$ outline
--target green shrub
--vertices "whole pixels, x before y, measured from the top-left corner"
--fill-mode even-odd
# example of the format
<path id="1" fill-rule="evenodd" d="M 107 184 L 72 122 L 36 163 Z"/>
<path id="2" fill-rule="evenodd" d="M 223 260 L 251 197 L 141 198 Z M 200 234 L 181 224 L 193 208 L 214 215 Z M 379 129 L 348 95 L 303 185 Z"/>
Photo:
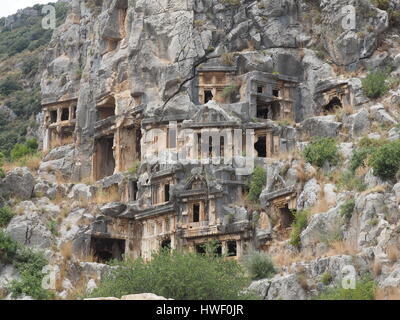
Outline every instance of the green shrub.
<path id="1" fill-rule="evenodd" d="M 354 172 L 350 170 L 343 170 L 341 174 L 338 184 L 338 188 L 347 190 L 351 191 L 354 190 L 358 192 L 362 192 L 366 190 L 367 186 L 362 178 L 356 176 Z"/>
<path id="2" fill-rule="evenodd" d="M 353 172 L 354 172 L 359 168 L 361 167 L 365 167 L 367 158 L 376 149 L 373 147 L 363 147 L 365 148 L 360 148 L 354 151 L 351 157 L 349 164 L 349 169 Z"/>
<path id="3" fill-rule="evenodd" d="M 251 178 L 249 185 L 249 200 L 254 203 L 258 203 L 259 202 L 259 198 L 264 187 L 266 183 L 266 170 L 260 166 L 256 166 L 252 175 Z"/>
<path id="4" fill-rule="evenodd" d="M 24 144 L 17 143 L 11 151 L 11 158 L 14 162 L 15 161 L 24 157 L 28 155 L 34 154 L 37 150 L 38 146 L 38 143 L 36 139 L 30 139 Z"/>
<path id="5" fill-rule="evenodd" d="M 386 72 L 381 70 L 378 70 L 373 72 L 369 72 L 366 78 L 362 79 L 362 86 L 365 93 L 369 98 L 378 98 L 385 94 L 389 89 L 389 87 L 386 83 L 387 74 Z"/>
<path id="6" fill-rule="evenodd" d="M 348 220 L 351 219 L 353 213 L 355 208 L 355 201 L 356 200 L 352 199 L 347 201 L 340 207 L 340 214 L 348 219 Z"/>
<path id="7" fill-rule="evenodd" d="M 254 251 L 249 251 L 243 258 L 243 264 L 249 274 L 253 280 L 257 280 L 271 278 L 276 274 L 276 270 L 270 256 L 262 252 Z"/>
<path id="8" fill-rule="evenodd" d="M 327 161 L 330 165 L 335 165 L 338 163 L 339 155 L 337 143 L 333 138 L 317 138 L 307 145 L 304 150 L 303 154 L 307 162 L 311 163 L 311 164 L 316 166 L 322 168 Z"/>
<path id="9" fill-rule="evenodd" d="M 47 226 L 51 233 L 56 236 L 58 235 L 58 230 L 57 232 L 58 225 L 57 221 L 53 220 L 52 220 L 48 222 Z"/>
<path id="10" fill-rule="evenodd" d="M 14 216 L 14 212 L 12 211 L 10 207 L 6 206 L 1 208 L 0 209 L 0 227 L 4 228 L 5 227 L 6 227 Z"/>
<path id="11" fill-rule="evenodd" d="M 49 291 L 42 288 L 42 280 L 45 275 L 42 271 L 44 267 L 48 264 L 42 253 L 35 252 L 28 248 L 19 248 L 15 263 L 13 263 L 20 275 L 20 280 L 13 280 L 7 288 L 12 294 L 12 298 L 17 298 L 25 294 L 37 300 L 47 300 L 53 298 L 53 294 Z"/>
<path id="12" fill-rule="evenodd" d="M 11 151 L 11 159 L 14 161 L 19 159 L 25 156 L 26 155 L 30 154 L 31 150 L 25 144 L 21 144 L 17 143 Z"/>
<path id="13" fill-rule="evenodd" d="M 309 215 L 308 211 L 299 211 L 294 214 L 295 218 L 292 224 L 292 229 L 291 233 L 290 244 L 294 246 L 299 247 L 301 243 L 301 239 L 300 236 L 303 230 L 307 228 L 308 222 L 308 215 Z"/>
<path id="14" fill-rule="evenodd" d="M 17 255 L 18 245 L 12 238 L 7 235 L 1 229 L 0 232 L 0 263 L 8 264 L 8 263 L 12 262 L 16 255 Z"/>
<path id="15" fill-rule="evenodd" d="M 332 281 L 333 277 L 332 279 L 332 274 L 328 271 L 324 273 L 321 278 L 321 282 L 325 285 L 329 285 Z"/>
<path id="16" fill-rule="evenodd" d="M 369 277 L 364 277 L 364 278 L 356 282 L 356 289 L 345 289 L 340 286 L 334 287 L 336 288 L 329 289 L 322 293 L 314 297 L 315 300 L 374 300 L 375 292 L 375 282 Z"/>
<path id="17" fill-rule="evenodd" d="M 5 177 L 6 175 L 4 169 L 2 168 L 0 168 L 0 179 L 6 178 Z"/>
<path id="18" fill-rule="evenodd" d="M 22 89 L 21 85 L 19 84 L 17 80 L 11 77 L 8 77 L 0 81 L 0 94 L 7 96 L 11 94 L 11 93 Z"/>
<path id="19" fill-rule="evenodd" d="M 391 179 L 395 177 L 397 172 L 400 170 L 400 141 L 399 140 L 387 143 L 386 143 L 381 146 L 374 151 L 371 156 L 368 163 L 372 167 L 374 171 L 374 175 L 379 177 L 383 179 Z"/>
<path id="20" fill-rule="evenodd" d="M 215 300 L 238 299 L 249 298 L 241 291 L 249 285 L 250 279 L 245 276 L 244 271 L 236 261 L 228 260 L 214 255 L 198 254 L 190 252 L 183 252 L 162 250 L 158 253 L 153 253 L 152 260 L 145 262 L 142 258 L 115 263 L 116 267 L 109 272 L 99 286 L 90 296 L 95 297 L 106 297 L 110 296 L 119 297 L 129 294 L 148 292 L 177 300 L 204 300 L 208 299 Z"/>

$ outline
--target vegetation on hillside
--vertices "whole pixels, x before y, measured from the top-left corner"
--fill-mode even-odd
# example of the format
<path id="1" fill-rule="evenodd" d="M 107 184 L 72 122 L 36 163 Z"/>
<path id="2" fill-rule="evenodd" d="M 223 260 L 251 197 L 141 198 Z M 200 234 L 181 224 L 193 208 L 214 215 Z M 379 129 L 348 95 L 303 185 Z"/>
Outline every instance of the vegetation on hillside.
<path id="1" fill-rule="evenodd" d="M 8 160 L 11 156 L 10 153 L 15 144 L 25 142 L 28 127 L 36 128 L 35 115 L 41 110 L 39 81 L 36 76 L 39 69 L 40 60 L 46 46 L 51 39 L 53 30 L 44 30 L 41 23 L 42 19 L 41 12 L 43 5 L 36 5 L 32 8 L 38 13 L 30 15 L 24 12 L 14 23 L 10 23 L 11 19 L 1 18 L 0 21 L 0 106 L 6 106 L 12 110 L 16 116 L 15 118 L 10 116 L 0 108 L 0 150 Z M 65 20 L 68 10 L 68 4 L 60 2 L 53 5 L 56 7 L 57 27 Z"/>
<path id="2" fill-rule="evenodd" d="M 112 269 L 99 286 L 90 296 L 95 297 L 106 297 L 113 296 L 119 298 L 124 295 L 148 292 L 177 300 L 231 300 L 253 298 L 242 292 L 250 283 L 250 279 L 245 274 L 241 266 L 235 261 L 226 259 L 210 253 L 202 254 L 166 250 L 162 250 L 152 255 L 152 260 L 147 262 L 142 259 L 130 260 L 115 263 L 116 268 Z"/>
<path id="3" fill-rule="evenodd" d="M 44 267 L 48 264 L 42 253 L 34 251 L 32 249 L 22 246 L 7 235 L 0 229 L 0 263 L 6 264 L 11 263 L 17 270 L 20 276 L 18 280 L 12 280 L 7 289 L 12 295 L 13 298 L 17 298 L 23 295 L 26 295 L 38 300 L 45 300 L 53 298 L 53 293 L 42 288 L 42 281 L 45 275 L 42 271 Z"/>

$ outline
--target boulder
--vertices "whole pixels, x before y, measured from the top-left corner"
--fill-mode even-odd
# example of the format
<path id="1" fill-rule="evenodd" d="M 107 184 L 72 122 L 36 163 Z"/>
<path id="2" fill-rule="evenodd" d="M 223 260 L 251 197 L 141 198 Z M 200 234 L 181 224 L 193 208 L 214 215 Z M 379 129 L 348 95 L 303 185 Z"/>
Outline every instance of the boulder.
<path id="1" fill-rule="evenodd" d="M 345 0 L 331 0 L 329 1 L 321 1 L 320 5 L 321 11 L 322 31 L 325 47 L 336 64 L 347 66 L 359 62 L 361 59 L 370 57 L 374 52 L 377 46 L 377 42 L 379 35 L 387 29 L 389 25 L 387 12 L 376 8 L 368 1 L 359 1 L 354 9 L 354 16 L 344 8 L 349 5 L 349 1 Z M 354 20 L 357 26 L 357 30 L 350 24 Z"/>
<path id="2" fill-rule="evenodd" d="M 101 213 L 107 216 L 114 217 L 118 216 L 122 213 L 127 209 L 127 206 L 125 204 L 118 202 L 111 202 L 113 203 L 108 203 L 104 205 L 100 208 Z"/>
<path id="3" fill-rule="evenodd" d="M 337 136 L 342 125 L 341 123 L 336 121 L 336 117 L 333 115 L 328 116 L 321 116 L 309 118 L 302 122 L 300 129 L 302 132 L 311 137 L 337 137 Z"/>
<path id="4" fill-rule="evenodd" d="M 10 222 L 6 230 L 7 234 L 8 234 L 16 241 L 24 245 L 35 248 L 46 249 L 51 247 L 53 239 L 53 235 L 44 224 L 41 220 L 41 218 L 38 214 L 31 212 L 30 212 L 14 217 Z"/>
<path id="5" fill-rule="evenodd" d="M 68 198 L 80 201 L 90 200 L 94 195 L 95 191 L 93 186 L 86 185 L 81 183 L 82 184 L 77 184 L 73 186 L 69 194 L 68 193 Z"/>
<path id="6" fill-rule="evenodd" d="M 303 190 L 299 196 L 297 202 L 297 207 L 299 210 L 306 209 L 311 207 L 317 203 L 320 192 L 320 187 L 316 179 L 314 178 L 310 180 L 305 183 Z"/>
<path id="7" fill-rule="evenodd" d="M 35 184 L 34 178 L 26 166 L 22 168 L 16 168 L 9 172 L 0 184 L 0 194 L 6 195 L 24 200 L 30 199 L 32 196 Z"/>
<path id="8" fill-rule="evenodd" d="M 397 121 L 387 112 L 382 104 L 378 104 L 371 107 L 370 110 L 371 117 L 376 121 L 383 124 L 389 125 L 393 125 L 397 124 Z"/>

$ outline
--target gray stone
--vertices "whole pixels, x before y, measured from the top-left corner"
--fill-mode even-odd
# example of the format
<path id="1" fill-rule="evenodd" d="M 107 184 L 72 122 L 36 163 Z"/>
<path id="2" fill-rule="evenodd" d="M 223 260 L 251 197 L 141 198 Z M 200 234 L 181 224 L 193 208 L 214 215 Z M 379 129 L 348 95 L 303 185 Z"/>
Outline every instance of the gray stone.
<path id="1" fill-rule="evenodd" d="M 306 134 L 311 137 L 337 137 L 337 136 L 342 125 L 340 122 L 336 122 L 335 116 L 320 116 L 318 117 L 314 117 L 304 120 L 301 125 L 301 130 Z"/>
<path id="2" fill-rule="evenodd" d="M 43 223 L 39 215 L 35 213 L 26 213 L 19 216 L 14 217 L 10 222 L 6 230 L 7 234 L 8 234 L 16 241 L 22 244 L 27 246 L 32 247 L 43 249 L 50 248 L 52 244 L 53 239 L 53 235 L 51 233 Z"/>
<path id="3" fill-rule="evenodd" d="M 16 168 L 9 172 L 0 184 L 0 189 L 2 194 L 4 194 L 24 200 L 30 199 L 33 193 L 34 188 L 35 184 L 35 180 L 29 170 L 25 167 L 21 168 Z"/>
<path id="4" fill-rule="evenodd" d="M 125 204 L 118 202 L 111 202 L 113 203 L 108 203 L 104 205 L 100 208 L 101 213 L 107 216 L 114 217 L 118 216 L 119 215 L 125 211 L 127 207 Z"/>

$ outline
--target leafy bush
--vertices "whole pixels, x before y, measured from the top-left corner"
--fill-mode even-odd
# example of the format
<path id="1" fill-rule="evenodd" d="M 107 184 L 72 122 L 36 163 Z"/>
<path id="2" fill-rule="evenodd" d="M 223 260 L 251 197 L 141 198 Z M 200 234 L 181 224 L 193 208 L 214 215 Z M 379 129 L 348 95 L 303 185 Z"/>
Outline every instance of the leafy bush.
<path id="1" fill-rule="evenodd" d="M 322 168 L 327 161 L 330 165 L 335 165 L 338 163 L 339 155 L 337 143 L 334 139 L 330 138 L 317 138 L 305 147 L 303 154 L 307 162 L 317 166 L 318 167 Z"/>
<path id="2" fill-rule="evenodd" d="M 321 282 L 325 285 L 329 285 L 332 281 L 332 274 L 328 271 L 324 273 L 321 278 Z"/>
<path id="3" fill-rule="evenodd" d="M 351 190 L 349 191 L 354 190 L 358 192 L 362 192 L 366 190 L 367 186 L 362 178 L 356 176 L 355 173 L 350 170 L 344 170 L 341 174 L 338 184 L 338 185 L 340 189 Z"/>
<path id="4" fill-rule="evenodd" d="M 48 263 L 41 252 L 35 252 L 28 248 L 19 248 L 15 263 L 13 263 L 20 275 L 20 280 L 13 280 L 7 288 L 12 294 L 12 298 L 16 298 L 24 294 L 32 297 L 37 300 L 47 300 L 53 298 L 53 294 L 49 291 L 42 288 L 42 281 L 45 274 L 41 272 Z"/>
<path id="5" fill-rule="evenodd" d="M 1 230 L 0 231 L 0 263 L 2 263 L 6 264 L 12 262 L 16 255 L 17 255 L 18 245 L 12 238 L 7 235 Z"/>
<path id="6" fill-rule="evenodd" d="M 292 224 L 292 228 L 291 235 L 290 244 L 294 246 L 299 247 L 301 243 L 301 240 L 300 236 L 302 231 L 307 228 L 308 222 L 308 211 L 299 211 L 294 214 L 295 218 Z"/>
<path id="7" fill-rule="evenodd" d="M 105 297 L 109 296 L 120 297 L 124 295 L 147 292 L 178 300 L 198 300 L 213 299 L 217 300 L 234 299 L 241 299 L 249 297 L 241 291 L 250 284 L 250 279 L 246 277 L 242 268 L 236 261 L 228 261 L 223 258 L 212 255 L 163 250 L 158 253 L 154 253 L 151 260 L 147 262 L 140 258 L 132 261 L 116 262 L 115 266 L 90 296 L 95 297 Z"/>
<path id="8" fill-rule="evenodd" d="M 387 143 L 386 143 L 381 146 L 374 151 L 371 156 L 368 163 L 373 169 L 375 175 L 383 179 L 390 179 L 395 177 L 397 172 L 400 170 L 400 141 L 399 140 Z"/>
<path id="9" fill-rule="evenodd" d="M 367 147 L 363 147 L 365 148 L 360 148 L 354 151 L 350 159 L 349 165 L 349 169 L 353 172 L 355 172 L 358 168 L 363 167 L 365 167 L 366 163 L 365 161 L 374 149 L 375 148 Z"/>
<path id="10" fill-rule="evenodd" d="M 254 251 L 249 251 L 243 258 L 243 264 L 253 280 L 265 279 L 273 277 L 276 273 L 275 267 L 270 256 L 262 252 Z"/>
<path id="11" fill-rule="evenodd" d="M 385 94 L 389 89 L 388 85 L 386 83 L 387 74 L 386 72 L 381 70 L 378 70 L 373 72 L 369 72 L 366 78 L 362 79 L 362 86 L 365 93 L 369 98 L 378 98 Z"/>
<path id="12" fill-rule="evenodd" d="M 7 96 L 11 94 L 11 93 L 22 89 L 21 85 L 20 85 L 16 79 L 11 77 L 8 77 L 0 81 L 0 94 Z"/>
<path id="13" fill-rule="evenodd" d="M 17 143 L 11 151 L 11 159 L 14 161 L 23 158 L 24 156 L 32 154 L 36 152 L 38 147 L 38 143 L 36 139 L 29 139 L 25 144 L 21 144 Z"/>
<path id="14" fill-rule="evenodd" d="M 42 288 L 42 281 L 45 274 L 42 273 L 43 267 L 48 264 L 42 253 L 33 251 L 32 249 L 24 247 L 15 241 L 1 230 L 0 231 L 0 263 L 8 264 L 12 263 L 13 265 L 18 271 L 21 279 L 12 281 L 7 288 L 12 294 L 12 298 L 17 298 L 24 294 L 40 300 L 49 299 L 53 297 L 53 294 L 49 291 Z"/>
<path id="15" fill-rule="evenodd" d="M 249 200 L 253 202 L 253 203 L 257 203 L 261 194 L 262 190 L 266 183 L 266 170 L 260 166 L 256 166 L 252 175 L 251 178 L 249 185 Z"/>
<path id="16" fill-rule="evenodd" d="M 355 201 L 356 200 L 352 199 L 347 201 L 340 207 L 340 214 L 348 219 L 350 219 L 351 218 L 354 211 L 355 205 Z"/>
<path id="17" fill-rule="evenodd" d="M 1 208 L 0 209 L 0 227 L 4 228 L 5 227 L 6 227 L 14 216 L 14 212 L 12 211 L 10 207 L 6 206 Z"/>
<path id="18" fill-rule="evenodd" d="M 364 278 L 356 282 L 356 289 L 345 289 L 340 286 L 330 289 L 314 297 L 315 300 L 374 300 L 375 292 L 375 284 L 373 280 L 369 277 L 364 277 Z"/>

